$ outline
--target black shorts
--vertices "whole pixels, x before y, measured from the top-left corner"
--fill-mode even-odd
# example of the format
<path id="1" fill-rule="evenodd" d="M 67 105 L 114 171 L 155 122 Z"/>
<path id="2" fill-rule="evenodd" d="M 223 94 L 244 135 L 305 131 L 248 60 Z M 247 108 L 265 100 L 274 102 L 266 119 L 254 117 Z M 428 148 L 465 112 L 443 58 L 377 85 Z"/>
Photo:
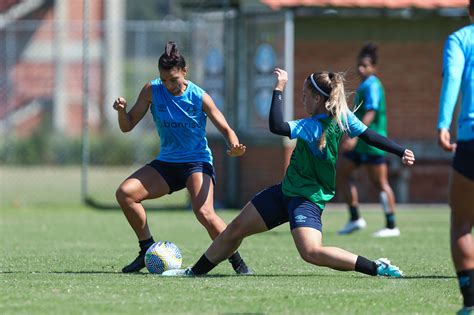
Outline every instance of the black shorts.
<path id="1" fill-rule="evenodd" d="M 211 164 L 204 162 L 197 162 L 175 163 L 161 161 L 157 160 L 153 160 L 153 161 L 147 164 L 157 170 L 164 179 L 168 185 L 170 189 L 169 195 L 173 192 L 178 191 L 186 187 L 186 182 L 189 176 L 193 173 L 202 173 L 206 174 L 210 176 L 214 185 L 216 181 L 214 168 Z"/>
<path id="2" fill-rule="evenodd" d="M 469 141 L 458 141 L 455 154 L 453 159 L 452 166 L 455 170 L 464 176 L 474 181 L 474 139 Z"/>
<path id="3" fill-rule="evenodd" d="M 384 164 L 385 162 L 385 157 L 386 156 L 382 155 L 362 154 L 355 151 L 349 151 L 351 152 L 346 152 L 342 155 L 353 162 L 358 166 L 362 165 L 360 164 L 377 165 Z"/>
<path id="4" fill-rule="evenodd" d="M 286 222 L 290 222 L 290 229 L 292 230 L 299 227 L 310 227 L 322 232 L 322 223 L 321 218 L 322 210 L 314 203 L 303 197 L 289 197 L 284 195 L 282 191 L 282 185 L 281 183 L 263 190 L 256 195 L 254 197 L 251 201 L 261 216 L 269 230 L 274 228 Z"/>

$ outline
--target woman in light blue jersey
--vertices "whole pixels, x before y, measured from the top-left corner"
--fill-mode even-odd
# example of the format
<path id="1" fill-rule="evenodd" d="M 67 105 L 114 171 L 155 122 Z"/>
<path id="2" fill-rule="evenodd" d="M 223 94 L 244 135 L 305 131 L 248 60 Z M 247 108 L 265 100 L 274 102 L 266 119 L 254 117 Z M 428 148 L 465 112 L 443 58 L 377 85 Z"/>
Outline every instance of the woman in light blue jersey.
<path id="1" fill-rule="evenodd" d="M 139 169 L 125 180 L 116 191 L 116 198 L 128 221 L 138 238 L 140 249 L 139 254 L 134 261 L 121 270 L 126 273 L 137 272 L 144 267 L 144 256 L 147 250 L 154 242 L 147 221 L 146 211 L 140 201 L 160 197 L 185 188 L 189 191 L 193 210 L 198 220 L 206 229 L 212 240 L 225 229 L 226 224 L 215 212 L 213 204 L 213 196 L 215 181 L 215 175 L 212 163 L 212 154 L 206 138 L 206 121 L 208 117 L 226 139 L 229 146 L 228 155 L 232 157 L 242 156 L 247 148 L 240 143 L 237 136 L 211 98 L 203 89 L 185 78 L 187 71 L 185 60 L 178 50 L 175 42 L 168 42 L 158 62 L 160 77 L 144 85 L 133 107 L 127 113 L 127 101 L 120 96 L 112 106 L 118 113 L 118 121 L 121 131 L 126 132 L 131 131 L 150 109 L 160 138 L 160 152 L 156 159 Z M 228 259 L 238 274 L 248 274 L 252 272 L 237 252 Z"/>
<path id="2" fill-rule="evenodd" d="M 443 62 L 443 79 L 440 100 L 440 108 L 438 124 L 438 140 L 440 147 L 446 151 L 455 153 L 452 165 L 449 192 L 449 201 L 451 209 L 451 254 L 459 282 L 460 289 L 463 296 L 464 306 L 458 314 L 474 314 L 474 238 L 471 233 L 474 225 L 474 23 L 455 32 L 449 36 L 444 47 Z M 454 109 L 461 89 L 462 103 L 458 120 L 457 135 L 457 144 L 450 143 L 450 127 Z M 474 0 L 470 0 L 469 11 L 471 22 L 474 22 Z"/>

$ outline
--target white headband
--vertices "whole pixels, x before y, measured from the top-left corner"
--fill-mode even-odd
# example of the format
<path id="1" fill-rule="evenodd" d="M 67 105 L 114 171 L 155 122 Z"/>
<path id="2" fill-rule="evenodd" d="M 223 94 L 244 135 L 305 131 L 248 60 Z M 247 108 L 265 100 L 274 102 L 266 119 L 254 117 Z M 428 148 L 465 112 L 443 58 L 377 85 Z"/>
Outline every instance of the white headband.
<path id="1" fill-rule="evenodd" d="M 315 74 L 311 74 L 310 77 L 312 83 L 315 88 L 323 95 L 327 97 L 329 97 L 329 95 L 325 92 L 318 86 L 313 78 L 313 75 Z"/>

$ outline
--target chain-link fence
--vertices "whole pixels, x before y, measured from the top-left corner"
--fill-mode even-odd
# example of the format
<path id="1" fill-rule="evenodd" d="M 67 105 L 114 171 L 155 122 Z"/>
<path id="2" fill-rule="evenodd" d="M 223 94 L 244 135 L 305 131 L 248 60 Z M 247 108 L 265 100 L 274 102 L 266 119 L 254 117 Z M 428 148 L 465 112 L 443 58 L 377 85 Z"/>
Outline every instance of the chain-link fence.
<path id="1" fill-rule="evenodd" d="M 130 21 L 111 25 L 104 22 L 94 22 L 87 25 L 78 22 L 46 20 L 36 21 L 17 21 L 0 30 L 0 128 L 1 132 L 0 149 L 0 198 L 1 206 L 46 203 L 79 203 L 81 194 L 81 176 L 87 176 L 86 190 L 82 195 L 96 205 L 110 207 L 115 205 L 114 192 L 120 182 L 137 169 L 154 158 L 159 152 L 159 141 L 151 115 L 147 114 L 131 133 L 124 134 L 118 129 L 116 114 L 112 109 L 112 101 L 119 96 L 125 97 L 131 107 L 144 84 L 158 76 L 157 61 L 169 39 L 176 41 L 189 66 L 188 78 L 200 84 L 212 94 L 218 106 L 224 111 L 226 100 L 223 93 L 226 83 L 224 59 L 226 53 L 224 46 L 227 22 L 234 15 L 222 12 L 197 15 L 189 21 L 173 19 L 158 21 Z M 184 207 L 187 203 L 187 194 L 183 191 L 147 204 L 151 206 Z M 89 158 L 86 164 L 86 172 L 81 174 L 82 150 L 81 146 L 84 136 L 88 137 Z M 82 118 L 86 112 L 88 119 L 87 128 L 83 129 Z M 216 79 L 210 81 L 205 80 L 210 70 Z M 89 31 L 85 42 L 83 30 L 85 25 Z M 84 56 L 87 56 L 88 67 L 84 67 Z M 87 89 L 82 85 L 88 81 Z"/>

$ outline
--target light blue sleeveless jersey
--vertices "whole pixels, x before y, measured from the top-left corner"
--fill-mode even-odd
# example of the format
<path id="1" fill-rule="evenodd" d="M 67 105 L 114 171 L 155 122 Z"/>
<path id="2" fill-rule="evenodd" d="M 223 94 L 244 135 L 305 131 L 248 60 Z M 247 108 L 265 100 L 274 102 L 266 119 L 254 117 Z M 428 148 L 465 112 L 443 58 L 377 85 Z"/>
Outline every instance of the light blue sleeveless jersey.
<path id="1" fill-rule="evenodd" d="M 206 125 L 207 115 L 202 109 L 202 98 L 205 92 L 203 89 L 188 80 L 188 86 L 182 95 L 174 96 L 166 89 L 161 80 L 158 78 L 151 81 L 152 91 L 152 103 L 150 109 L 161 141 L 160 152 L 156 159 L 161 161 L 181 163 L 186 162 L 206 162 L 212 164 L 212 154 L 206 136 Z"/>
<path id="2" fill-rule="evenodd" d="M 474 23 L 469 26 L 464 27 L 450 35 L 447 40 L 444 48 L 443 65 L 443 80 L 440 101 L 440 108 L 438 124 L 439 129 L 444 128 L 449 129 L 452 121 L 452 116 L 458 97 L 460 89 L 462 96 L 462 103 L 458 121 L 458 131 L 457 136 L 458 140 L 465 141 L 474 139 Z"/>

